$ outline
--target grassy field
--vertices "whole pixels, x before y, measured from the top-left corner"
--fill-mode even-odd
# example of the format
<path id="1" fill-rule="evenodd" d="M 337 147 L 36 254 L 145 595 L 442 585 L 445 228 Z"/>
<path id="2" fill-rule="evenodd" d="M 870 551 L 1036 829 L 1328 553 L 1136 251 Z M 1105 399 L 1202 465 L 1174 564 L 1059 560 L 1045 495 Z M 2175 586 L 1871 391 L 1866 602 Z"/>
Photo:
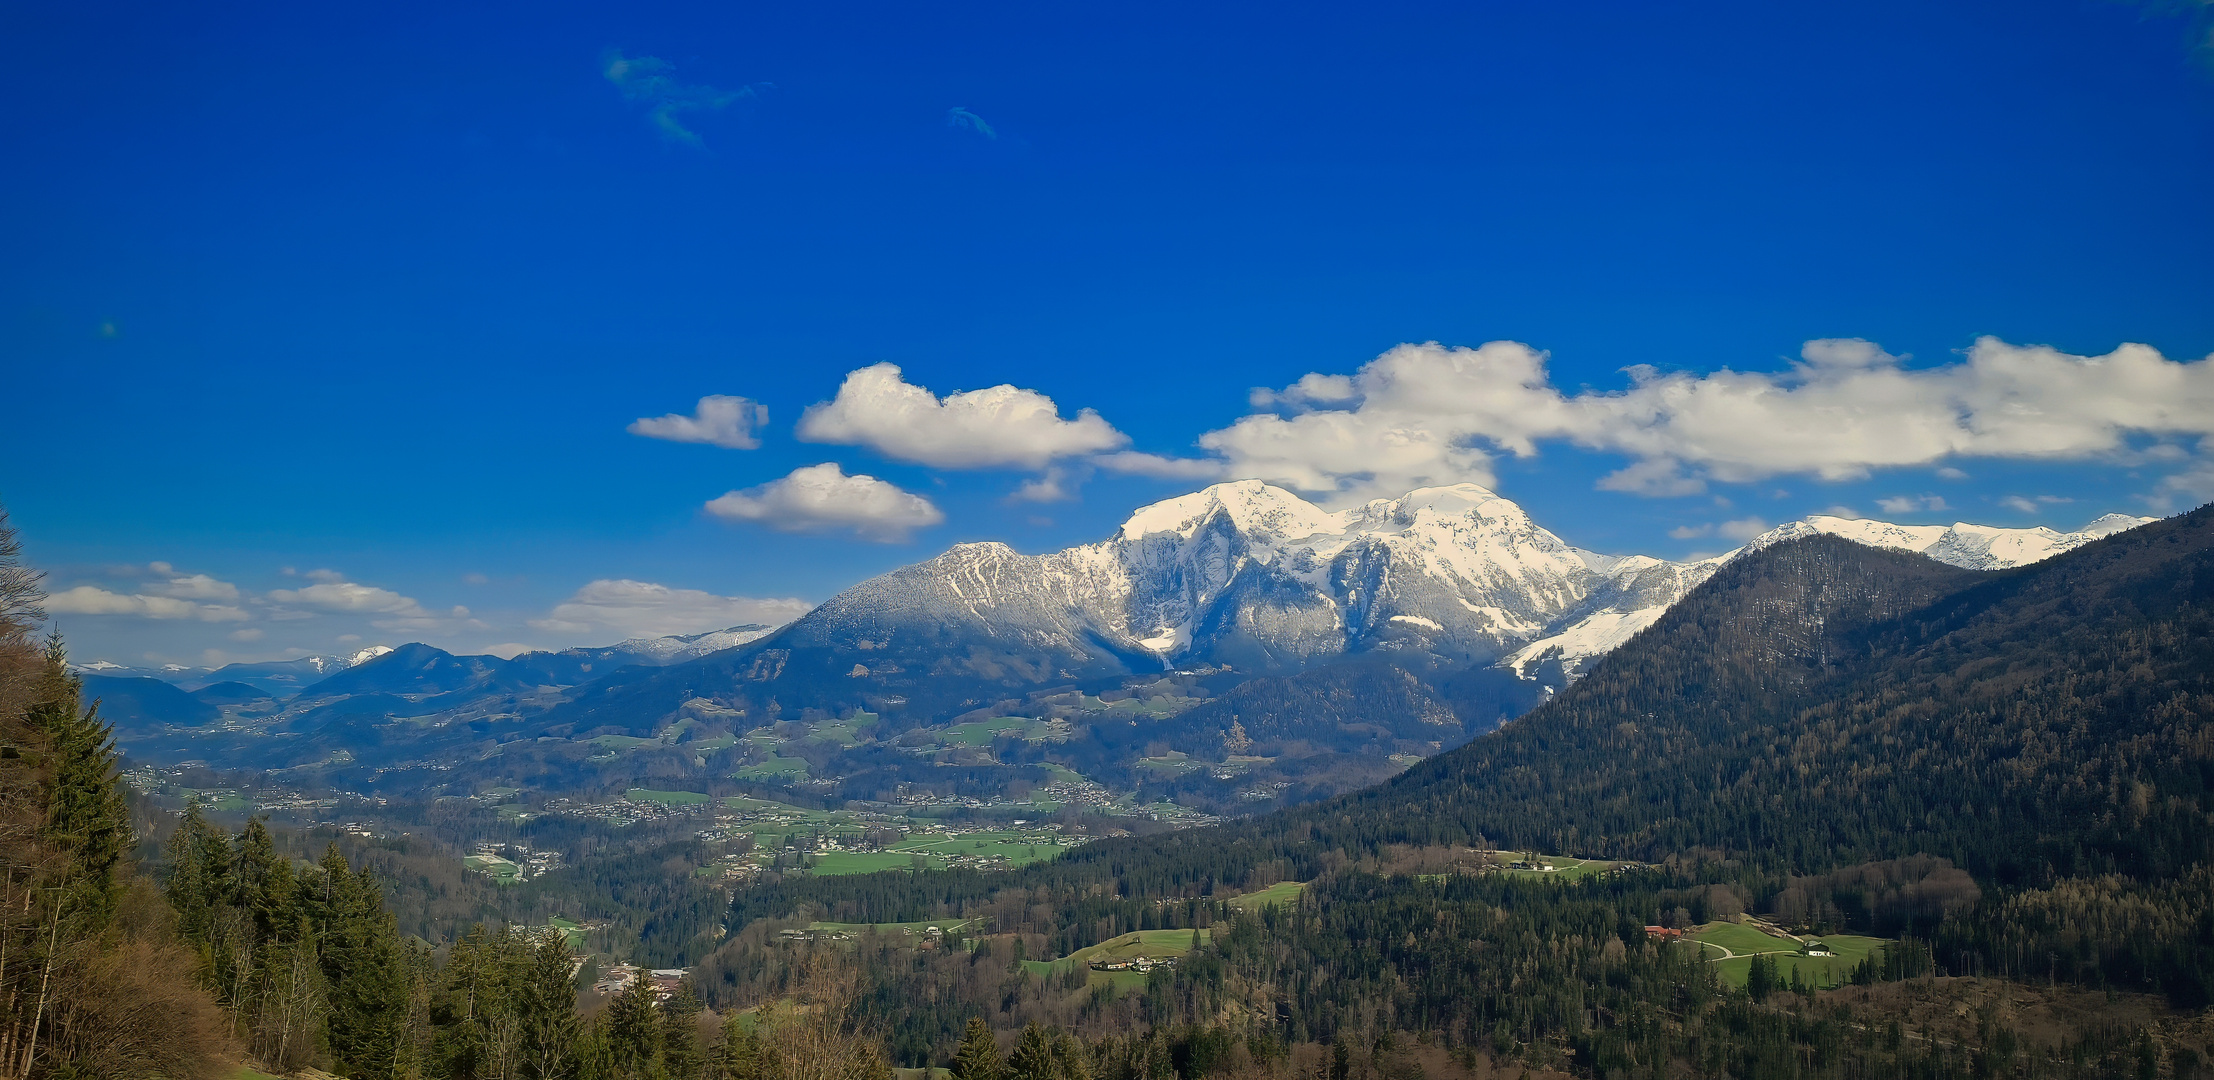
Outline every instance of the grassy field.
<path id="1" fill-rule="evenodd" d="M 625 792 L 624 799 L 633 802 L 646 802 L 670 805 L 688 805 L 708 802 L 710 797 L 702 793 L 686 791 L 671 791 L 637 788 Z"/>
<path id="2" fill-rule="evenodd" d="M 602 735 L 589 740 L 590 744 L 604 751 L 615 752 L 627 750 L 646 745 L 659 745 L 658 739 L 616 735 Z"/>
<path id="3" fill-rule="evenodd" d="M 1727 985 L 1742 987 L 1746 983 L 1753 954 L 1771 954 L 1777 963 L 1778 973 L 1788 984 L 1795 970 L 1801 979 L 1825 988 L 1843 985 L 1854 965 L 1887 943 L 1882 939 L 1849 935 L 1824 936 L 1819 939 L 1837 955 L 1829 957 L 1807 957 L 1799 955 L 1800 942 L 1771 936 L 1747 924 L 1711 923 L 1692 931 L 1686 938 L 1698 942 Z M 1725 958 L 1720 950 L 1724 948 L 1737 955 Z"/>
<path id="4" fill-rule="evenodd" d="M 1772 936 L 1751 925 L 1725 922 L 1713 922 L 1697 928 L 1686 935 L 1689 939 L 1721 948 L 1740 955 L 1781 951 L 1797 952 L 1799 942 Z M 1714 949 L 1707 949 L 1709 957 L 1720 957 L 1722 953 Z"/>
<path id="5" fill-rule="evenodd" d="M 1180 957 L 1191 951 L 1193 933 L 1191 929 L 1138 931 L 1126 934 L 1072 953 L 1059 963 L 1077 963 L 1087 965 L 1096 960 L 1127 960 L 1141 955 L 1153 958 Z M 1202 944 L 1211 941 L 1212 930 L 1203 928 L 1198 932 Z"/>
<path id="6" fill-rule="evenodd" d="M 1233 898 L 1228 901 L 1229 905 L 1241 911 L 1256 912 L 1270 904 L 1287 907 L 1294 905 L 1306 886 L 1302 882 L 1281 882 L 1258 891 Z"/>
<path id="7" fill-rule="evenodd" d="M 1046 726 L 1042 721 L 1021 717 L 1002 717 L 989 720 L 953 725 L 939 734 L 938 738 L 944 745 L 983 746 L 1004 734 L 1027 739 Z"/>
<path id="8" fill-rule="evenodd" d="M 587 935 L 580 925 L 572 921 L 557 916 L 549 918 L 548 925 L 563 932 L 567 946 L 573 952 L 582 953 Z"/>
<path id="9" fill-rule="evenodd" d="M 806 761 L 802 759 L 772 756 L 769 760 L 741 767 L 734 775 L 740 779 L 764 779 L 781 776 L 808 776 L 809 769 Z"/>
<path id="10" fill-rule="evenodd" d="M 1819 939 L 1838 955 L 1830 957 L 1805 957 L 1790 953 L 1773 955 L 1779 976 L 1788 985 L 1795 971 L 1802 981 L 1810 981 L 1819 987 L 1828 988 L 1844 985 L 1853 966 L 1867 956 L 1882 949 L 1888 943 L 1882 939 L 1837 934 Z M 1713 961 L 1719 976 L 1728 985 L 1742 987 L 1747 981 L 1752 957 L 1741 957 Z"/>
<path id="11" fill-rule="evenodd" d="M 736 745 L 739 741 L 736 736 L 727 733 L 703 739 L 698 739 L 683 746 L 700 754 L 709 753 Z"/>
<path id="12" fill-rule="evenodd" d="M 471 855 L 464 858 L 465 868 L 486 874 L 502 885 L 520 881 L 520 869 L 515 863 L 502 857 L 490 855 Z"/>
<path id="13" fill-rule="evenodd" d="M 829 852 L 815 855 L 812 873 L 821 876 L 832 876 L 878 872 L 884 870 L 906 868 L 912 865 L 916 854 L 903 851 L 888 850 L 876 852 Z M 942 860 L 929 860 L 933 869 L 943 867 Z"/>
<path id="14" fill-rule="evenodd" d="M 1596 874 L 1611 868 L 1616 864 L 1602 860 L 1581 860 L 1564 856 L 1552 856 L 1536 855 L 1535 859 L 1540 862 L 1550 862 L 1556 869 L 1552 871 L 1532 870 L 1506 870 L 1507 873 L 1522 876 L 1570 881 Z M 1507 863 L 1521 860 L 1526 853 L 1500 852 L 1496 856 L 1500 866 L 1504 869 Z"/>
<path id="15" fill-rule="evenodd" d="M 858 745 L 865 740 L 864 732 L 876 726 L 879 715 L 859 710 L 855 715 L 844 720 L 817 724 L 809 736 L 813 740 L 835 743 L 848 748 Z"/>

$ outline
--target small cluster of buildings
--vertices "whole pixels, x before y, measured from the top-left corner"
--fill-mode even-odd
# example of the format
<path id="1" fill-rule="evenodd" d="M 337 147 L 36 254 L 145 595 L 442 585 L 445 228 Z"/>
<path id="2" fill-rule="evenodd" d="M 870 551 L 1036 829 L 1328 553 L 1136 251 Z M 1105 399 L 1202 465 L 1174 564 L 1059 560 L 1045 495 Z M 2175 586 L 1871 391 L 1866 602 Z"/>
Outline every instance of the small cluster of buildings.
<path id="1" fill-rule="evenodd" d="M 1112 972 L 1119 971 L 1133 971 L 1146 974 L 1156 968 L 1172 969 L 1175 965 L 1175 959 L 1171 957 L 1154 958 L 1142 955 L 1125 959 L 1095 959 L 1089 965 L 1092 970 Z"/>
<path id="2" fill-rule="evenodd" d="M 612 996 L 627 992 L 638 979 L 644 978 L 650 981 L 655 1004 L 660 1004 L 674 996 L 689 973 L 688 968 L 658 969 L 643 969 L 633 965 L 618 963 L 607 969 L 593 987 L 594 992 Z"/>

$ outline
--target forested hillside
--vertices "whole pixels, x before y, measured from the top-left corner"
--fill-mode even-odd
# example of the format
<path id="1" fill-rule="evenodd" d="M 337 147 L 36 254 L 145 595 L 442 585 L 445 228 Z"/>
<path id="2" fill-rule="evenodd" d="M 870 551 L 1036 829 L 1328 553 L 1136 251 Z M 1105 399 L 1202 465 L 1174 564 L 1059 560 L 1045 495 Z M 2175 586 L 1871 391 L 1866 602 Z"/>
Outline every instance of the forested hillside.
<path id="1" fill-rule="evenodd" d="M 1911 935 L 1919 970 L 2008 976 L 2162 994 L 2181 1008 L 2202 1008 L 2214 983 L 2214 728 L 2214 511 L 2201 509 L 2027 568 L 1984 575 L 1822 536 L 1780 545 L 1736 561 L 1548 705 L 1387 784 L 1329 802 L 1218 828 L 1094 844 L 1007 878 L 885 875 L 881 881 L 791 881 L 739 894 L 732 925 L 807 908 L 829 918 L 890 921 L 989 911 L 996 929 L 1031 935 L 1056 955 L 1143 926 L 1204 923 L 1207 904 L 1182 917 L 1160 900 L 1228 895 L 1284 879 L 1313 880 L 1304 914 L 1273 936 L 1272 963 L 1242 984 L 1250 1008 L 1282 1001 L 1284 1020 L 1313 1036 L 1340 1028 L 1426 1030 L 1526 1047 L 1566 1039 L 1610 1056 L 1701 1054 L 1687 1025 L 1708 1008 L 1670 994 L 1647 1002 L 1674 1017 L 1641 1027 L 1597 1004 L 1622 985 L 1605 973 L 1610 936 L 1641 956 L 1644 924 L 1738 909 L 1783 910 L 1805 926 Z M 1657 865 L 1597 884 L 1521 893 L 1493 879 L 1443 886 L 1408 869 L 1442 870 L 1472 846 L 1539 850 Z M 1523 962 L 1481 974 L 1516 941 L 1545 942 Z M 1466 917 L 1445 918 L 1456 889 L 1477 889 Z M 1778 1047 L 1813 1036 L 1774 1029 Z"/>

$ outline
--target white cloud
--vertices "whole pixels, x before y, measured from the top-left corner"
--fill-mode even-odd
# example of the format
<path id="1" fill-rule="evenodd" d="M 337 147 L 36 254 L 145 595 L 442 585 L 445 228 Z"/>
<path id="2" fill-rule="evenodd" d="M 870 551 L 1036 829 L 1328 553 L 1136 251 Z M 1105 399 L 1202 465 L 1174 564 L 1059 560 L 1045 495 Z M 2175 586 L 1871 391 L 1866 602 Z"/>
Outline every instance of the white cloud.
<path id="1" fill-rule="evenodd" d="M 1945 499 L 1937 495 L 1925 495 L 1923 496 L 1899 496 L 1878 498 L 1877 503 L 1880 510 L 1888 514 L 1908 514 L 1944 511 L 1950 509 Z"/>
<path id="2" fill-rule="evenodd" d="M 1717 534 L 1727 538 L 1742 541 L 1750 540 L 1770 530 L 1769 524 L 1756 516 L 1722 522 L 1716 526 Z"/>
<path id="3" fill-rule="evenodd" d="M 320 583 L 297 590 L 272 590 L 267 596 L 278 603 L 303 605 L 331 612 L 361 614 L 386 614 L 413 617 L 427 617 L 431 614 L 416 600 L 391 590 L 340 580 L 317 579 Z M 326 572 L 310 572 L 310 578 Z"/>
<path id="4" fill-rule="evenodd" d="M 848 373 L 834 399 L 807 408 L 797 428 L 798 437 L 808 442 L 867 446 L 890 458 L 945 468 L 1010 467 L 1041 470 L 1055 459 L 1111 451 L 1129 440 L 1091 409 L 1083 409 L 1074 420 L 1061 419 L 1056 402 L 1041 393 L 1007 384 L 937 397 L 928 389 L 905 382 L 897 365 L 882 363 Z"/>
<path id="5" fill-rule="evenodd" d="M 721 518 L 762 524 L 781 531 L 802 532 L 847 529 L 866 539 L 887 542 L 904 541 L 912 530 L 942 523 L 944 514 L 927 500 L 869 475 L 846 475 L 835 462 L 799 468 L 783 478 L 742 491 L 732 491 L 705 504 L 707 511 Z"/>
<path id="6" fill-rule="evenodd" d="M 1691 539 L 1711 535 L 1716 527 L 1711 523 L 1703 523 L 1695 526 L 1691 525 L 1679 526 L 1670 530 L 1668 536 L 1677 539 Z"/>
<path id="7" fill-rule="evenodd" d="M 1008 497 L 1011 502 L 1052 502 L 1073 500 L 1076 496 L 1076 486 L 1081 481 L 1068 470 L 1058 466 L 1050 467 L 1041 475 L 1024 482 Z"/>
<path id="8" fill-rule="evenodd" d="M 2214 436 L 2214 359 L 2172 362 L 2147 346 L 2126 344 L 2103 356 L 2086 357 L 1983 338 L 1958 362 L 1916 370 L 1866 341 L 1833 339 L 1806 342 L 1799 362 L 1778 373 L 1663 373 L 1644 365 L 1627 368 L 1628 389 L 1567 395 L 1550 383 L 1545 355 L 1517 342 L 1495 342 L 1473 349 L 1428 344 L 1396 346 L 1348 377 L 1315 374 L 1253 400 L 1287 412 L 1249 415 L 1198 440 L 1223 462 L 1224 475 L 1257 477 L 1348 502 L 1423 485 L 1463 481 L 1490 485 L 1494 454 L 1533 455 L 1540 440 L 1556 439 L 1634 459 L 1599 486 L 1650 495 L 1693 495 L 1712 482 L 1746 482 L 1792 473 L 1836 481 L 1865 477 L 1877 468 L 1932 465 L 1954 457 L 2077 459 L 2128 455 L 2131 436 Z"/>
<path id="9" fill-rule="evenodd" d="M 264 631 L 259 628 L 246 628 L 232 632 L 229 636 L 231 640 L 243 643 L 248 643 L 260 640 L 264 635 Z"/>
<path id="10" fill-rule="evenodd" d="M 1955 467 L 1948 466 L 1938 468 L 1935 472 L 1936 476 L 1942 479 L 1956 481 L 1969 479 L 1969 473 Z"/>
<path id="11" fill-rule="evenodd" d="M 2171 513 L 2177 510 L 2195 508 L 2214 500 L 2214 461 L 2201 461 L 2190 468 L 2163 478 L 2153 493 L 2144 498 L 2152 509 L 2162 513 Z"/>
<path id="12" fill-rule="evenodd" d="M 2027 497 L 2019 495 L 2010 495 L 1999 499 L 2001 505 L 2028 514 L 2035 514 L 2049 506 L 2072 503 L 2074 498 L 2049 495 L 2041 495 L 2033 497 Z"/>
<path id="13" fill-rule="evenodd" d="M 48 597 L 44 605 L 49 614 L 121 615 L 161 620 L 194 619 L 207 622 L 246 621 L 252 616 L 236 606 L 198 603 L 170 596 L 142 594 L 122 594 L 91 586 L 79 586 Z"/>
<path id="14" fill-rule="evenodd" d="M 1820 512 L 1824 515 L 1849 520 L 1861 520 L 1866 516 L 1850 506 L 1834 505 Z"/>
<path id="15" fill-rule="evenodd" d="M 746 624 L 782 625 L 805 613 L 812 606 L 798 599 L 728 596 L 626 579 L 606 579 L 589 582 L 545 617 L 529 624 L 543 631 L 574 635 L 602 632 L 627 637 L 653 637 L 677 634 L 694 634 Z"/>
<path id="16" fill-rule="evenodd" d="M 177 599 L 234 602 L 240 598 L 240 591 L 235 584 L 219 580 L 205 574 L 196 574 L 187 576 L 172 576 L 169 581 L 145 586 L 144 591 Z"/>
<path id="17" fill-rule="evenodd" d="M 1137 451 L 1120 451 L 1091 458 L 1092 464 L 1116 472 L 1165 479 L 1200 480 L 1219 480 L 1227 475 L 1224 461 L 1208 458 L 1174 458 Z"/>
<path id="18" fill-rule="evenodd" d="M 760 442 L 754 431 L 768 423 L 767 407 L 742 397 L 711 395 L 698 399 L 694 415 L 670 414 L 656 418 L 639 418 L 625 429 L 633 434 L 675 442 L 700 443 L 731 449 L 748 450 L 758 448 Z"/>
<path id="19" fill-rule="evenodd" d="M 337 571 L 329 569 L 313 569 L 305 572 L 303 576 L 318 582 L 331 583 L 337 583 L 345 581 L 345 575 Z"/>

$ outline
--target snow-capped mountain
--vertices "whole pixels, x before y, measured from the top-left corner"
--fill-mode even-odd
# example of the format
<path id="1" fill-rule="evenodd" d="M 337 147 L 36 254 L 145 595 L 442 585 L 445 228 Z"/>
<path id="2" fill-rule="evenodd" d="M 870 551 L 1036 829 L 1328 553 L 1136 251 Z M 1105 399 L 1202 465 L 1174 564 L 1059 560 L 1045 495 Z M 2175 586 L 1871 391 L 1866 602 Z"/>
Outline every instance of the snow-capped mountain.
<path id="1" fill-rule="evenodd" d="M 1786 540 L 1817 533 L 1835 535 L 1870 546 L 1918 552 L 1943 563 L 1970 569 L 1997 570 L 2035 563 L 2113 534 L 2151 522 L 2153 518 L 2108 513 L 2078 531 L 2064 534 L 2047 528 L 2007 529 L 1961 522 L 1948 526 L 1902 526 L 1877 521 L 1816 515 L 1777 528 L 1749 542 L 1746 549 L 1756 549 Z"/>
<path id="2" fill-rule="evenodd" d="M 2151 522 L 2156 519 L 2108 513 L 2075 532 L 2061 533 L 2042 527 L 2022 529 L 1966 524 L 1913 526 L 1816 514 L 1760 534 L 1741 548 L 1707 560 L 1677 564 L 1665 563 L 1692 585 L 1705 580 L 1717 567 L 1741 554 L 1792 539 L 1819 534 L 1833 535 L 1869 546 L 1914 552 L 1947 564 L 1975 570 L 2000 570 L 2041 561 L 2104 537 Z M 1574 678 L 1593 660 L 1625 642 L 1658 619 L 1668 605 L 1688 591 L 1689 584 L 1659 603 L 1615 604 L 1561 628 L 1511 654 L 1504 663 L 1528 678 L 1547 660 L 1559 662 L 1562 678 Z"/>
<path id="3" fill-rule="evenodd" d="M 611 654 L 619 654 L 631 658 L 633 662 L 661 665 L 674 664 L 745 644 L 758 639 L 773 631 L 776 627 L 765 624 L 748 624 L 699 634 L 627 639 L 601 650 Z"/>
<path id="4" fill-rule="evenodd" d="M 1222 484 L 1140 509 L 1108 540 L 1044 555 L 1026 556 L 1000 544 L 969 544 L 854 587 L 796 623 L 788 637 L 796 644 L 868 649 L 977 639 L 1055 657 L 1065 667 L 1215 663 L 1251 670 L 1291 670 L 1334 655 L 1384 651 L 1417 663 L 1487 664 L 1570 621 L 1621 608 L 1665 607 L 1713 571 L 1644 557 L 1615 558 L 1573 548 L 1533 522 L 1518 505 L 1474 484 L 1429 488 L 1333 513 L 1258 480 Z"/>
<path id="5" fill-rule="evenodd" d="M 1252 480 L 1221 484 L 1139 509 L 1105 541 L 1041 555 L 1025 555 L 998 543 L 967 544 L 852 587 L 796 623 L 776 644 L 857 651 L 856 676 L 937 654 L 939 663 L 1054 665 L 1068 672 L 1211 663 L 1282 672 L 1348 653 L 1383 653 L 1419 664 L 1501 664 L 1527 678 L 1572 679 L 1587 663 L 1632 637 L 1739 552 L 1691 562 L 1598 554 L 1573 547 L 1532 521 L 1518 505 L 1474 484 L 1425 489 L 1336 512 L 1326 511 L 1283 489 Z M 1819 516 L 1776 529 L 1747 545 L 1753 548 L 1816 532 L 1917 552 L 1957 565 L 1991 570 L 2036 561 L 2148 520 L 2111 515 L 2076 533 L 1977 526 L 1911 526 Z M 981 648 L 999 659 L 961 661 Z"/>

